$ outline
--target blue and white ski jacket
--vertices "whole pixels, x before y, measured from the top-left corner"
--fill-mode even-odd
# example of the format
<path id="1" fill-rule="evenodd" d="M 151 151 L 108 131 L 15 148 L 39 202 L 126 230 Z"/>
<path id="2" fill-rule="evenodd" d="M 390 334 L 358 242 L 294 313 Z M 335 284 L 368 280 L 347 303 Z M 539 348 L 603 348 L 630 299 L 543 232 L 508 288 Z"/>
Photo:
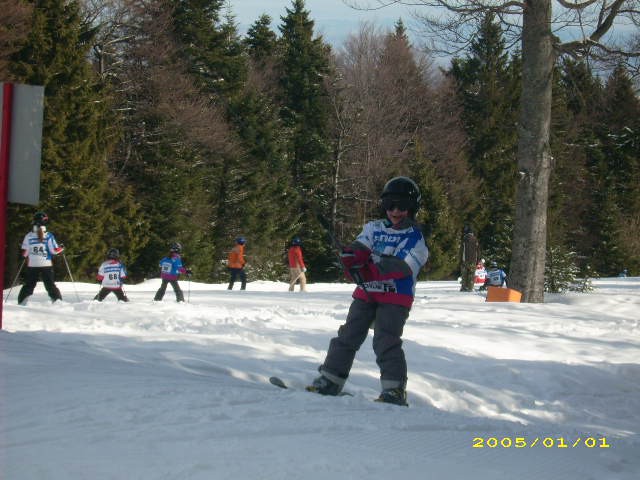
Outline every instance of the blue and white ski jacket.
<path id="1" fill-rule="evenodd" d="M 503 286 L 506 280 L 506 276 L 505 272 L 501 269 L 493 268 L 487 271 L 487 279 L 485 285 L 492 286 Z"/>
<path id="2" fill-rule="evenodd" d="M 166 280 L 172 281 L 177 280 L 180 274 L 186 273 L 186 269 L 183 265 L 180 255 L 176 253 L 172 253 L 171 255 L 160 260 L 159 264 L 161 271 L 161 279 Z"/>
<path id="3" fill-rule="evenodd" d="M 359 285 L 354 292 L 353 297 L 362 300 L 401 305 L 410 308 L 414 300 L 417 277 L 420 270 L 427 262 L 429 252 L 421 230 L 415 222 L 407 220 L 406 225 L 399 229 L 394 228 L 389 220 L 380 219 L 367 223 L 352 245 L 356 248 L 360 244 L 372 251 L 371 258 L 379 271 L 386 277 L 395 277 L 382 280 L 365 281 L 366 293 Z"/>
<path id="4" fill-rule="evenodd" d="M 30 267 L 52 267 L 52 257 L 62 252 L 63 249 L 57 244 L 55 237 L 52 233 L 46 232 L 45 227 L 40 227 L 34 226 L 33 231 L 28 233 L 24 238 L 22 244 L 23 256 L 27 258 L 27 265 Z M 38 233 L 38 228 L 45 230 L 43 240 L 40 240 Z"/>

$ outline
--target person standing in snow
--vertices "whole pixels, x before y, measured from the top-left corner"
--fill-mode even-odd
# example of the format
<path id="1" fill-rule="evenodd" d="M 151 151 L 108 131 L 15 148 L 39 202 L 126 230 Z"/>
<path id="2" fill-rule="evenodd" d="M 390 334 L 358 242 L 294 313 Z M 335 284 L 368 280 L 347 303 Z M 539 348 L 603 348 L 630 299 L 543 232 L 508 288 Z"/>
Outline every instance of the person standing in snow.
<path id="1" fill-rule="evenodd" d="M 462 238 L 460 260 L 461 258 L 461 291 L 469 292 L 473 291 L 474 285 L 474 278 L 477 264 L 480 257 L 478 241 L 473 231 L 469 225 L 465 225 Z"/>
<path id="2" fill-rule="evenodd" d="M 124 280 L 127 276 L 125 265 L 121 263 L 119 251 L 115 247 L 108 250 L 105 261 L 100 265 L 97 276 L 97 280 L 101 283 L 101 288 L 94 299 L 100 302 L 104 300 L 109 293 L 113 293 L 119 301 L 128 302 L 129 300 L 124 292 L 123 287 Z"/>
<path id="3" fill-rule="evenodd" d="M 300 291 L 306 291 L 306 277 L 305 272 L 307 271 L 303 258 L 301 245 L 302 245 L 301 239 L 295 236 L 292 240 L 291 245 L 288 251 L 288 258 L 290 277 L 289 291 L 293 292 L 296 284 L 299 280 Z"/>
<path id="4" fill-rule="evenodd" d="M 161 271 L 161 277 L 162 283 L 155 295 L 154 301 L 161 301 L 165 293 L 168 284 L 171 284 L 175 294 L 177 302 L 184 302 L 184 296 L 179 284 L 178 279 L 180 274 L 186 274 L 190 276 L 192 272 L 184 267 L 181 258 L 182 245 L 178 242 L 171 244 L 169 256 L 162 258 L 159 263 Z"/>
<path id="5" fill-rule="evenodd" d="M 55 237 L 51 232 L 47 232 L 49 217 L 45 212 L 38 212 L 34 215 L 32 231 L 26 234 L 22 243 L 22 254 L 27 264 L 25 276 L 25 283 L 18 294 L 18 303 L 25 306 L 28 298 L 32 295 L 38 280 L 41 279 L 52 302 L 62 299 L 61 293 L 55 284 L 53 265 L 52 260 L 53 256 L 63 253 L 64 247 L 57 244 Z"/>
<path id="6" fill-rule="evenodd" d="M 231 291 L 238 276 L 239 276 L 241 281 L 241 290 L 245 290 L 247 278 L 244 269 L 246 262 L 244 256 L 244 251 L 246 240 L 244 237 L 239 237 L 235 239 L 235 244 L 228 255 L 228 261 L 227 266 L 230 272 L 230 280 L 227 289 Z"/>
<path id="7" fill-rule="evenodd" d="M 498 267 L 497 262 L 491 261 L 489 270 L 487 271 L 487 275 L 485 283 L 482 289 L 486 289 L 486 287 L 491 286 L 501 287 L 505 286 L 507 277 L 505 271 Z"/>
<path id="8" fill-rule="evenodd" d="M 319 368 L 320 374 L 306 390 L 325 395 L 338 395 L 346 382 L 356 353 L 366 338 L 370 328 L 374 329 L 373 348 L 379 368 L 382 391 L 377 401 L 407 406 L 406 386 L 407 382 L 407 366 L 401 338 L 414 298 L 418 273 L 428 259 L 428 249 L 422 232 L 415 220 L 416 213 L 420 206 L 421 196 L 419 188 L 414 181 L 407 177 L 395 177 L 387 182 L 381 194 L 381 205 L 387 218 L 368 222 L 352 244 L 343 248 L 340 257 L 346 275 L 358 284 L 345 323 L 339 328 L 337 337 L 332 339 L 324 362 Z"/>
<path id="9" fill-rule="evenodd" d="M 481 260 L 477 263 L 474 275 L 474 287 L 478 286 L 482 287 L 486 282 L 487 276 L 487 271 L 485 265 L 484 259 L 479 259 Z"/>

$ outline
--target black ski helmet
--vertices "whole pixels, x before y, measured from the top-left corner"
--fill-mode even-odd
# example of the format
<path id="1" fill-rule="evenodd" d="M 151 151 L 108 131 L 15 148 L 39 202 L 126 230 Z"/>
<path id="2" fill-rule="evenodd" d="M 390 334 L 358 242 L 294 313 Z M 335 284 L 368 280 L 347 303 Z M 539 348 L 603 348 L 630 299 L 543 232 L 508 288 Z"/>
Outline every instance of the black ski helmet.
<path id="1" fill-rule="evenodd" d="M 409 209 L 411 216 L 414 216 L 420 207 L 421 201 L 421 195 L 419 187 L 413 180 L 408 177 L 403 176 L 399 176 L 391 179 L 386 183 L 380 196 L 381 200 L 385 198 L 404 199 L 408 199 L 411 201 L 411 205 Z"/>
<path id="2" fill-rule="evenodd" d="M 44 212 L 38 212 L 34 214 L 33 223 L 36 226 L 44 226 L 48 224 L 49 220 L 49 219 L 48 215 Z"/>
<path id="3" fill-rule="evenodd" d="M 302 243 L 301 239 L 297 236 L 293 238 L 291 242 L 291 245 L 296 246 L 300 246 Z"/>
<path id="4" fill-rule="evenodd" d="M 241 237 L 237 237 L 235 241 L 236 241 L 237 244 L 244 245 L 246 243 L 246 239 L 244 237 L 240 236 Z"/>
<path id="5" fill-rule="evenodd" d="M 120 255 L 119 252 L 119 250 L 115 248 L 110 248 L 107 253 L 106 258 L 109 259 L 118 259 Z"/>
<path id="6" fill-rule="evenodd" d="M 176 253 L 180 253 L 182 249 L 182 245 L 178 242 L 175 242 L 171 244 L 170 248 L 170 252 Z"/>

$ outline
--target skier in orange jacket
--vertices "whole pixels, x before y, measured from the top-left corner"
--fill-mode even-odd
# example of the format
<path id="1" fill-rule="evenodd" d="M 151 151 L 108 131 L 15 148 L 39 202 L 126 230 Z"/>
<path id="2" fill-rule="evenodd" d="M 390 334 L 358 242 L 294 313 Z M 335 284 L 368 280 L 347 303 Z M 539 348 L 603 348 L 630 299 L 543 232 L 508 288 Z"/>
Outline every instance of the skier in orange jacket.
<path id="1" fill-rule="evenodd" d="M 246 274 L 244 270 L 244 266 L 246 262 L 244 256 L 244 251 L 246 240 L 244 237 L 237 237 L 235 245 L 229 253 L 227 266 L 230 271 L 230 281 L 227 289 L 232 290 L 236 279 L 239 275 L 241 282 L 241 290 L 246 290 Z"/>

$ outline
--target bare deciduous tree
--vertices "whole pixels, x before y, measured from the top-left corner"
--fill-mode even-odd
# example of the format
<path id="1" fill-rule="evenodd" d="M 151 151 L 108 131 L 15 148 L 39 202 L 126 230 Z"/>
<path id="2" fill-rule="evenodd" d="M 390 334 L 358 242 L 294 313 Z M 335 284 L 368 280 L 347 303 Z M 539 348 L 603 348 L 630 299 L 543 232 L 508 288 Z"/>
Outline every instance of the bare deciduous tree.
<path id="1" fill-rule="evenodd" d="M 176 137 L 176 132 L 180 132 L 181 142 L 199 146 L 218 155 L 237 148 L 222 111 L 212 96 L 203 95 L 192 78 L 187 74 L 188 68 L 179 53 L 179 48 L 173 34 L 172 6 L 163 0 L 84 0 L 85 21 L 100 27 L 93 48 L 94 60 L 99 74 L 108 79 L 114 85 L 121 103 L 118 107 L 128 123 L 122 154 L 114 160 L 120 163 L 113 171 L 126 170 L 132 146 L 153 143 L 170 135 Z M 163 119 L 152 126 L 144 119 L 149 117 Z M 219 156 L 211 156 L 211 162 L 217 161 Z"/>
<path id="2" fill-rule="evenodd" d="M 391 176 L 399 174 L 411 174 L 417 162 L 428 162 L 434 167 L 446 191 L 448 201 L 457 210 L 468 208 L 469 199 L 474 197 L 475 190 L 464 155 L 464 133 L 460 122 L 459 109 L 450 84 L 436 71 L 430 58 L 412 48 L 405 38 L 396 34 L 382 32 L 370 24 L 364 23 L 357 34 L 351 35 L 337 56 L 335 69 L 337 74 L 329 91 L 333 109 L 333 139 L 335 171 L 333 201 L 335 205 L 348 202 L 352 207 L 336 209 L 343 217 L 334 214 L 334 223 L 341 234 L 352 235 L 365 219 L 377 212 L 377 197 L 383 184 Z"/>
<path id="3" fill-rule="evenodd" d="M 547 227 L 546 228 L 549 180 L 552 167 L 552 156 L 549 145 L 551 117 L 552 73 L 555 62 L 559 56 L 588 57 L 603 61 L 638 58 L 640 51 L 636 36 L 635 43 L 630 35 L 636 34 L 640 11 L 640 0 L 525 0 L 448 0 L 370 1 L 365 6 L 363 2 L 350 0 L 344 2 L 364 8 L 394 3 L 414 6 L 414 14 L 430 39 L 432 49 L 451 54 L 465 48 L 476 29 L 477 22 L 488 12 L 493 12 L 501 22 L 506 36 L 515 47 L 519 41 L 522 53 L 523 75 L 520 108 L 516 213 L 510 274 L 510 285 L 521 291 L 525 302 L 542 302 L 544 298 L 544 275 Z M 624 30 L 624 26 L 636 28 L 628 31 L 629 35 L 613 36 L 614 30 Z"/>
<path id="4" fill-rule="evenodd" d="M 336 67 L 339 77 L 333 92 L 341 97 L 334 100 L 335 141 L 340 143 L 340 148 L 335 155 L 348 153 L 348 161 L 343 164 L 339 181 L 342 198 L 354 201 L 356 206 L 347 220 L 359 224 L 376 209 L 378 192 L 389 176 L 403 171 L 412 155 L 411 149 L 421 124 L 419 100 L 426 97 L 426 89 L 424 78 L 426 65 L 417 62 L 407 45 L 392 34 L 379 31 L 370 24 L 364 23 L 359 32 L 348 39 L 342 52 L 338 55 Z"/>

